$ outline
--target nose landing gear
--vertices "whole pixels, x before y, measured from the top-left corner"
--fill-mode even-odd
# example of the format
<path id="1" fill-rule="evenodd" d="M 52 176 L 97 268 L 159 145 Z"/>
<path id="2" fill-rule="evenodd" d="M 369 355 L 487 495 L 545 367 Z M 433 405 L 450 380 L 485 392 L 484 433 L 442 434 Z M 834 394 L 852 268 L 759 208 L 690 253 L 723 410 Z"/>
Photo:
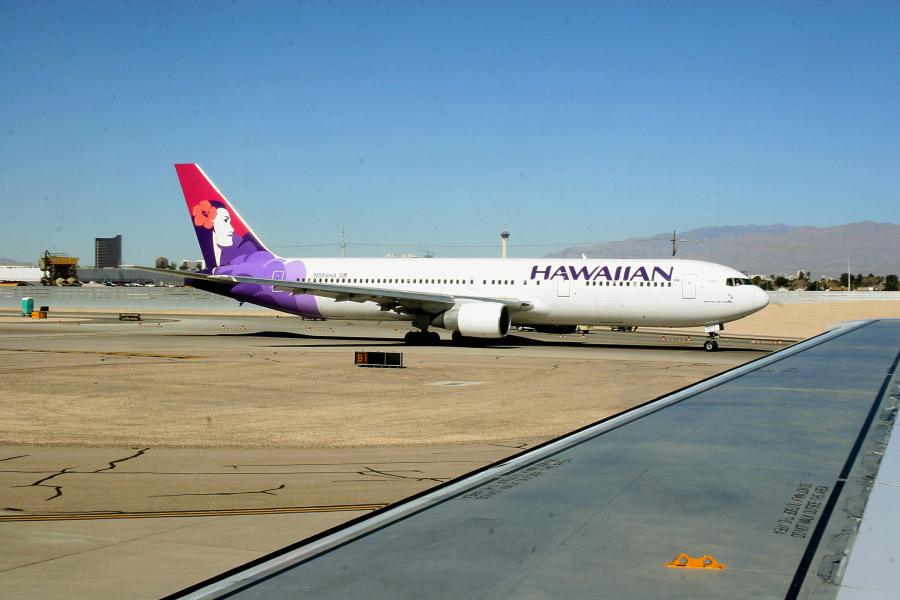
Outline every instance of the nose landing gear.
<path id="1" fill-rule="evenodd" d="M 719 336 L 718 332 L 724 330 L 724 324 L 720 323 L 709 325 L 704 327 L 708 337 L 704 344 L 704 350 L 708 352 L 714 352 L 718 350 L 718 342 Z"/>

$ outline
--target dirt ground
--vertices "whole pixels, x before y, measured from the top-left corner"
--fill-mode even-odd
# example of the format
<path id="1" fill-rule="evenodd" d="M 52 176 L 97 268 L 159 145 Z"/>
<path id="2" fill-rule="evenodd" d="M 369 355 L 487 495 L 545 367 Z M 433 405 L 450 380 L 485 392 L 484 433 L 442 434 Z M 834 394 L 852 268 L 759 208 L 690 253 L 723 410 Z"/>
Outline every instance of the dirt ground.
<path id="1" fill-rule="evenodd" d="M 347 358 L 355 344 L 373 331 L 395 335 L 396 324 L 360 326 L 342 323 L 302 324 L 299 330 L 345 338 L 334 340 L 294 335 L 296 321 L 267 315 L 187 317 L 171 310 L 180 320 L 154 324 L 79 324 L 66 320 L 37 324 L 42 335 L 31 335 L 20 319 L 0 328 L 0 379 L 4 383 L 0 406 L 4 414 L 0 443 L 93 446 L 141 445 L 174 447 L 323 448 L 529 441 L 557 435 L 750 360 L 755 356 L 737 352 L 703 353 L 651 348 L 561 347 L 403 348 L 408 369 L 396 370 L 359 369 Z M 838 322 L 871 317 L 900 317 L 900 302 L 864 301 L 774 305 L 726 327 L 726 334 L 809 337 Z M 282 327 L 286 338 L 270 337 L 274 327 Z"/>
<path id="2" fill-rule="evenodd" d="M 252 335 L 234 337 L 165 335 L 159 332 L 180 330 L 177 324 L 148 333 L 133 328 L 94 334 L 83 325 L 76 335 L 43 336 L 29 340 L 29 347 L 12 348 L 8 340 L 0 350 L 0 375 L 4 388 L 0 406 L 4 416 L 0 444 L 48 444 L 82 446 L 114 446 L 272 448 L 324 448 L 530 441 L 561 434 L 749 360 L 759 354 L 743 352 L 711 355 L 695 350 L 595 350 L 588 349 L 418 348 L 405 350 L 407 369 L 359 369 L 352 364 L 352 348 L 302 344 L 292 339 L 256 338 Z"/>
<path id="3" fill-rule="evenodd" d="M 726 332 L 744 335 L 767 335 L 806 338 L 816 335 L 839 323 L 848 321 L 877 318 L 900 318 L 900 293 L 897 301 L 859 301 L 783 304 L 773 302 L 762 311 L 726 325 Z"/>

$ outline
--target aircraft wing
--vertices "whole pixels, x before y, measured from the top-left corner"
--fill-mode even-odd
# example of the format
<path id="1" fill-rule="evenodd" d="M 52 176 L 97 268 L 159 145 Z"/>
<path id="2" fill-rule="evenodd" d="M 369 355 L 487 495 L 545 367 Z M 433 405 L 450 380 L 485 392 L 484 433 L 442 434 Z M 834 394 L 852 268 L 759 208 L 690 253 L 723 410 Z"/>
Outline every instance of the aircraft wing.
<path id="1" fill-rule="evenodd" d="M 493 302 L 503 304 L 512 312 L 531 310 L 533 303 L 515 298 L 436 293 L 383 288 L 355 286 L 342 284 L 302 282 L 234 275 L 211 275 L 138 266 L 128 266 L 127 268 L 210 282 L 223 285 L 235 285 L 240 283 L 271 286 L 277 291 L 289 292 L 296 295 L 307 294 L 322 297 L 332 298 L 337 301 L 374 302 L 382 306 L 384 310 L 396 310 L 409 313 L 425 312 L 429 313 L 442 312 L 451 308 L 460 301 L 472 301 Z"/>
<path id="2" fill-rule="evenodd" d="M 674 598 L 693 599 L 756 598 L 873 600 L 900 597 L 900 573 L 895 562 L 900 554 L 900 434 L 890 435 L 900 402 L 900 320 L 877 320 L 850 324 L 599 422 L 288 547 L 179 593 L 178 598 L 286 599 L 505 598 Z"/>

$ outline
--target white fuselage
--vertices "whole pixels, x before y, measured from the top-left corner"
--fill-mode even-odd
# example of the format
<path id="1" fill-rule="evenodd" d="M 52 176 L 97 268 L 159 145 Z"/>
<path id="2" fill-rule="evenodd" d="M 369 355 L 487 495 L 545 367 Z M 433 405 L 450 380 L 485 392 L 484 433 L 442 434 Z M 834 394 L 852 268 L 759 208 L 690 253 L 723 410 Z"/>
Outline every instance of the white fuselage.
<path id="1" fill-rule="evenodd" d="M 729 280 L 740 278 L 747 283 L 746 276 L 731 268 L 707 262 L 689 260 L 517 259 L 415 259 L 397 258 L 375 259 L 307 259 L 296 259 L 305 265 L 305 282 L 344 284 L 356 287 L 437 293 L 456 296 L 463 302 L 487 298 L 505 298 L 521 300 L 531 305 L 528 309 L 510 312 L 513 325 L 586 325 L 687 326 L 720 324 L 742 318 L 768 305 L 768 296 L 755 285 L 731 285 Z M 383 310 L 373 302 L 338 301 L 319 297 L 316 301 L 320 314 L 326 318 L 373 320 L 411 320 L 411 316 Z"/>

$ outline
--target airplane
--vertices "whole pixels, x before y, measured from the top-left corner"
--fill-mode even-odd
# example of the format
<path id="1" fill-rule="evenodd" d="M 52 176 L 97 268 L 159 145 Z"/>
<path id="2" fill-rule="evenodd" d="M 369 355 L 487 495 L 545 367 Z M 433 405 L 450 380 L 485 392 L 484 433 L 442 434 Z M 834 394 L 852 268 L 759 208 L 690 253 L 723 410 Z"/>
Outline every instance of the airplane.
<path id="1" fill-rule="evenodd" d="M 181 276 L 193 287 L 302 317 L 345 320 L 408 321 L 419 331 L 408 331 L 404 339 L 407 344 L 435 344 L 441 338 L 431 327 L 449 330 L 455 343 L 467 338 L 504 338 L 513 326 L 527 326 L 540 331 L 574 331 L 578 325 L 606 325 L 619 328 L 703 326 L 707 334 L 704 350 L 717 351 L 719 334 L 725 324 L 761 310 L 770 302 L 766 293 L 738 270 L 709 262 L 675 259 L 643 260 L 583 259 L 284 258 L 270 251 L 197 164 L 175 164 L 176 170 L 206 266 L 198 272 L 180 272 L 136 266 L 142 270 Z"/>

